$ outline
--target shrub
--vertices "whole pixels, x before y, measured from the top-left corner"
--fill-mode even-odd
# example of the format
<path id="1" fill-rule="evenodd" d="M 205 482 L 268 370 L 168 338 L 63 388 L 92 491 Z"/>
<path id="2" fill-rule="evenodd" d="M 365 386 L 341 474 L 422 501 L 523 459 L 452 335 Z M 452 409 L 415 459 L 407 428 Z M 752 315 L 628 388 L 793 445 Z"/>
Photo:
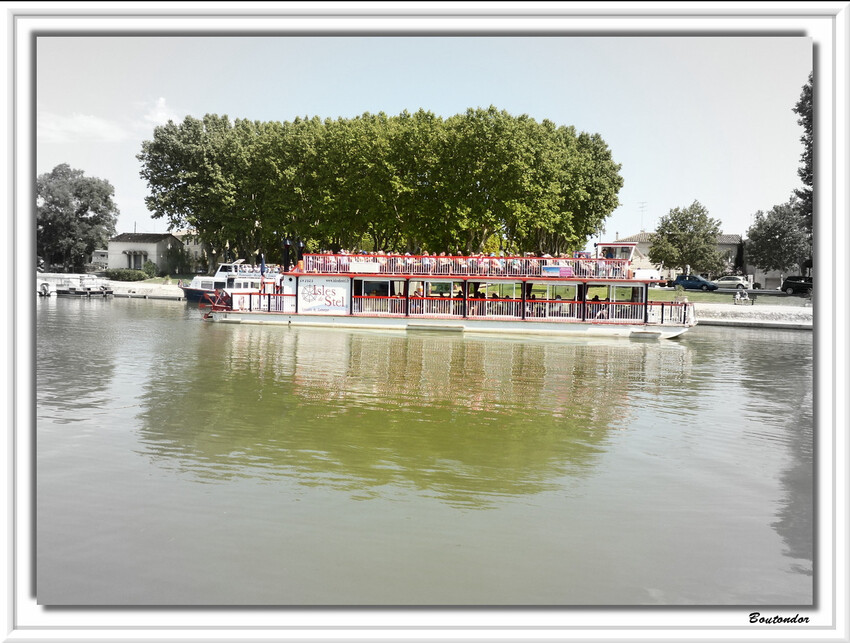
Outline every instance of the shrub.
<path id="1" fill-rule="evenodd" d="M 157 276 L 158 269 L 156 264 L 148 259 L 144 264 L 142 269 L 147 276 L 147 278 L 153 278 Z"/>
<path id="2" fill-rule="evenodd" d="M 139 281 L 146 280 L 148 277 L 147 273 L 141 270 L 129 269 L 113 269 L 105 271 L 107 279 L 117 281 Z"/>

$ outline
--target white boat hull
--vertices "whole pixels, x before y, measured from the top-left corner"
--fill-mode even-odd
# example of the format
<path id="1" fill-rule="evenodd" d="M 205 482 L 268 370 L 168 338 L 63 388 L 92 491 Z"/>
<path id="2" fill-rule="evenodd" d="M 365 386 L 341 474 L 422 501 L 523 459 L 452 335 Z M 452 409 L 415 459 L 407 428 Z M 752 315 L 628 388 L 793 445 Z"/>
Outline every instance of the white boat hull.
<path id="1" fill-rule="evenodd" d="M 588 337 L 619 337 L 637 339 L 671 339 L 684 333 L 692 326 L 680 325 L 656 325 L 620 323 L 525 320 L 476 319 L 409 317 L 306 314 L 294 314 L 240 311 L 215 311 L 208 313 L 208 318 L 215 322 L 300 326 L 306 326 L 411 331 L 433 331 L 517 335 L 569 336 Z"/>

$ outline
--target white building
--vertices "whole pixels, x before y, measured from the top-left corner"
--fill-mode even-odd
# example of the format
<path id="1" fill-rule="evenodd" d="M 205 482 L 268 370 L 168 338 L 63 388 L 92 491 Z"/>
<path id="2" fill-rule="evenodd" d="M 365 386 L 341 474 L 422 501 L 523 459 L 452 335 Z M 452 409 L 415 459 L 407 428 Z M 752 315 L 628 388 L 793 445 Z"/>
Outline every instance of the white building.
<path id="1" fill-rule="evenodd" d="M 207 249 L 200 239 L 196 232 L 192 230 L 181 230 L 173 232 L 174 236 L 180 239 L 182 243 L 192 271 L 194 272 L 207 265 L 208 259 Z"/>
<path id="2" fill-rule="evenodd" d="M 108 269 L 134 269 L 141 270 L 147 261 L 153 262 L 159 269 L 164 270 L 167 264 L 167 253 L 171 250 L 179 249 L 183 247 L 182 241 L 170 233 L 122 233 L 109 240 L 108 249 Z"/>

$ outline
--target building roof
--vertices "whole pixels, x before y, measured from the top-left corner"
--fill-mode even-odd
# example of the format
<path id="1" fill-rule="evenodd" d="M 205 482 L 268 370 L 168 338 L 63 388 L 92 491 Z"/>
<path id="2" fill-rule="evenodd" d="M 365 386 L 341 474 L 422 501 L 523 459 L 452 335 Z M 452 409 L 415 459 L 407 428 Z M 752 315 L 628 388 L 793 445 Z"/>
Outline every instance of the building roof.
<path id="1" fill-rule="evenodd" d="M 719 234 L 718 237 L 718 244 L 737 244 L 741 243 L 742 239 L 741 235 L 729 234 Z"/>
<path id="2" fill-rule="evenodd" d="M 121 242 L 152 243 L 156 243 L 175 236 L 170 233 L 122 233 L 110 239 L 110 241 Z"/>
<path id="3" fill-rule="evenodd" d="M 647 243 L 651 243 L 651 236 L 655 233 L 641 232 L 630 236 L 617 239 L 617 242 L 626 242 Z M 720 234 L 717 238 L 717 244 L 736 244 L 741 243 L 742 238 L 741 235 L 729 234 Z"/>
<path id="4" fill-rule="evenodd" d="M 625 242 L 646 243 L 650 242 L 652 233 L 640 232 L 640 233 L 623 238 L 617 239 L 617 242 Z"/>

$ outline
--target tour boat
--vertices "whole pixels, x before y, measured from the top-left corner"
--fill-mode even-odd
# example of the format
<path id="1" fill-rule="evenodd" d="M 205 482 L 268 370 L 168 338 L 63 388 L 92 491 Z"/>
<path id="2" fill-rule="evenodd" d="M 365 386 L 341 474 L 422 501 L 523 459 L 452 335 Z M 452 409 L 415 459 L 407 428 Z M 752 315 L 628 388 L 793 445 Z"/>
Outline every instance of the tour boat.
<path id="1" fill-rule="evenodd" d="M 305 254 L 294 270 L 261 276 L 259 290 L 224 286 L 208 297 L 209 305 L 203 318 L 216 322 L 348 327 L 382 329 L 448 331 L 483 333 L 671 338 L 682 334 L 696 324 L 692 303 L 684 302 L 649 302 L 649 288 L 664 281 L 657 271 L 634 269 L 631 264 L 636 243 L 597 244 L 595 256 L 577 252 L 573 257 L 404 255 L 398 254 Z"/>
<path id="2" fill-rule="evenodd" d="M 230 263 L 220 263 L 214 275 L 195 275 L 189 284 L 178 283 L 187 301 L 204 301 L 208 295 L 213 295 L 218 289 L 237 290 L 241 292 L 260 292 L 261 277 L 261 267 L 245 264 L 243 258 Z"/>

